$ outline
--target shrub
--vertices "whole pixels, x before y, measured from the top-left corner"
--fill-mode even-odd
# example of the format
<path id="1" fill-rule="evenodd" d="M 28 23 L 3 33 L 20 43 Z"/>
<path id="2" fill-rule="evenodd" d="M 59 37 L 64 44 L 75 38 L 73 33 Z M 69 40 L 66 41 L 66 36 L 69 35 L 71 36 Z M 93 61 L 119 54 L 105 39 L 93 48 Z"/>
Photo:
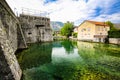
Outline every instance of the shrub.
<path id="1" fill-rule="evenodd" d="M 77 33 L 72 33 L 72 36 L 75 38 L 77 38 Z"/>
<path id="2" fill-rule="evenodd" d="M 108 37 L 111 38 L 120 38 L 120 30 L 110 30 L 112 31 L 108 31 Z"/>

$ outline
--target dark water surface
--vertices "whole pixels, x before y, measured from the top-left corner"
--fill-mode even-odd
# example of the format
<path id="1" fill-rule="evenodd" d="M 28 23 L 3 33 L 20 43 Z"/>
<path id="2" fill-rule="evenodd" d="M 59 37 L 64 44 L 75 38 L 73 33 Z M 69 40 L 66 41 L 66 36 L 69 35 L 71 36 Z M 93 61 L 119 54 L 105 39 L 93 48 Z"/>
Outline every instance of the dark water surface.
<path id="1" fill-rule="evenodd" d="M 50 43 L 33 44 L 28 48 L 30 49 L 25 50 L 17 55 L 21 67 L 23 71 L 23 80 L 120 80 L 120 46 L 108 44 L 91 43 L 85 42 L 79 42 L 73 41 L 66 40 L 62 41 L 58 41 Z"/>

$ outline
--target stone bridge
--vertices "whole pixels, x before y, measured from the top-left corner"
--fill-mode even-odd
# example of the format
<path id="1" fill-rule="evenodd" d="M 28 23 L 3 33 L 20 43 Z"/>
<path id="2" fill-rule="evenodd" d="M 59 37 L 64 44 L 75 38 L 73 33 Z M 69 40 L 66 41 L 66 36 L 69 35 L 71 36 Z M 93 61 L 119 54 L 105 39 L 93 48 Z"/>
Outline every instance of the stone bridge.
<path id="1" fill-rule="evenodd" d="M 0 0 L 0 80 L 20 80 L 22 72 L 18 63 L 17 59 L 15 55 L 16 50 L 19 48 L 25 48 L 27 47 L 25 39 L 22 31 L 21 26 L 18 19 L 8 5 L 5 0 Z"/>

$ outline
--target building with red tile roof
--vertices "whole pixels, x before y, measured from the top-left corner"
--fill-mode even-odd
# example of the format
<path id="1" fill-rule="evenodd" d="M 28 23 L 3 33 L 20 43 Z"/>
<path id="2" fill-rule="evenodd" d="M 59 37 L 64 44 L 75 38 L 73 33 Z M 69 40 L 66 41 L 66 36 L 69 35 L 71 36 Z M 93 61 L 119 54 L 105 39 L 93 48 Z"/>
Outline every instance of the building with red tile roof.
<path id="1" fill-rule="evenodd" d="M 105 38 L 108 36 L 108 32 L 110 29 L 110 28 L 105 22 L 101 22 L 95 21 L 85 20 L 84 22 L 79 25 L 78 30 L 78 37 L 77 35 L 78 40 L 84 40 L 91 41 L 100 42 L 104 42 Z"/>

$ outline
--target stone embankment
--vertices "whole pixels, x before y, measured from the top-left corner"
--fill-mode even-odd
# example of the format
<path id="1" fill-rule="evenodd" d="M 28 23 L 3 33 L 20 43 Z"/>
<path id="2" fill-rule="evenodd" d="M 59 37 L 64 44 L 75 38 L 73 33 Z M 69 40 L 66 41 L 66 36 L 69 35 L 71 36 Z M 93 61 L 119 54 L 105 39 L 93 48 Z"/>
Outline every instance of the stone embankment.
<path id="1" fill-rule="evenodd" d="M 109 43 L 113 44 L 117 44 L 120 45 L 120 38 L 109 38 Z"/>

